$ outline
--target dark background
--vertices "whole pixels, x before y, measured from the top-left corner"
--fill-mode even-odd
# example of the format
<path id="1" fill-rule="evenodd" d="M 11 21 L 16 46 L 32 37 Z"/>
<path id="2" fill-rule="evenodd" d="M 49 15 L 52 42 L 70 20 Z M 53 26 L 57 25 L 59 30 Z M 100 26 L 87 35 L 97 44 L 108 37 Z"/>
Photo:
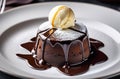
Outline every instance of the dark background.
<path id="1" fill-rule="evenodd" d="M 120 0 L 7 0 L 6 6 L 5 10 L 6 10 L 19 6 L 30 4 L 35 3 L 36 3 L 40 2 L 38 3 L 43 2 L 58 1 L 67 1 L 78 2 L 82 2 L 95 4 L 107 7 L 114 9 L 120 12 Z M 0 71 L 0 79 L 22 79 L 20 78 L 14 77 L 5 73 Z M 108 79 L 120 79 L 120 75 L 115 76 Z"/>

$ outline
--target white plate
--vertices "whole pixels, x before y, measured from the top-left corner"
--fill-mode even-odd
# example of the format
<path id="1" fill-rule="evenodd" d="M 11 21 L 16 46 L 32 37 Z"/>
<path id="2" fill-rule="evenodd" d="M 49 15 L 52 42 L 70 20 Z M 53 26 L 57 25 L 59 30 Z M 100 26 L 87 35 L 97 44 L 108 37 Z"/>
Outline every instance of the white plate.
<path id="1" fill-rule="evenodd" d="M 95 78 L 106 77 L 117 73 L 120 72 L 120 24 L 120 13 L 114 10 L 107 8 L 95 5 L 88 4 L 84 3 L 64 2 L 55 2 L 53 3 L 49 2 L 47 3 L 41 3 L 24 6 L 13 9 L 8 11 L 1 15 L 0 16 L 0 70 L 7 73 L 17 76 L 29 78 L 54 79 L 78 79 Z M 78 24 L 80 22 L 84 23 L 87 27 L 89 32 L 90 37 L 92 37 L 100 40 L 105 43 L 105 47 L 101 49 L 101 50 L 105 52 L 109 59 L 106 62 L 99 64 L 90 67 L 89 71 L 83 74 L 75 76 L 67 76 L 58 71 L 56 68 L 51 68 L 47 70 L 43 71 L 35 70 L 30 67 L 27 62 L 23 60 L 16 56 L 16 53 L 29 53 L 28 51 L 20 47 L 20 44 L 24 42 L 29 41 L 30 38 L 36 35 L 37 29 L 40 24 L 47 20 L 45 17 L 47 17 L 49 12 L 53 6 L 60 5 L 61 4 L 67 5 L 69 6 L 74 10 L 77 20 Z"/>

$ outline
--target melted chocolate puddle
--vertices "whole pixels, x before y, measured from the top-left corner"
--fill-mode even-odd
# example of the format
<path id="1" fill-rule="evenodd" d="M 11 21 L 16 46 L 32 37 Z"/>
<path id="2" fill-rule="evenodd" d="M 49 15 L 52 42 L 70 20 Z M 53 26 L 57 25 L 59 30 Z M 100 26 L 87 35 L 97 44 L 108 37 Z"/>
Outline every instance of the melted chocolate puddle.
<path id="1" fill-rule="evenodd" d="M 59 70 L 67 75 L 71 75 L 69 76 L 81 74 L 89 70 L 90 65 L 94 65 L 98 63 L 105 62 L 108 58 L 102 51 L 98 50 L 100 47 L 104 47 L 104 44 L 100 41 L 90 38 L 89 41 L 90 39 L 91 51 L 92 53 L 86 61 L 78 65 L 73 66 L 69 66 L 69 63 L 67 63 L 62 67 L 57 67 Z M 35 56 L 31 53 L 32 54 L 16 54 L 17 56 L 21 58 L 26 59 L 31 66 L 36 69 L 44 70 L 49 68 L 52 66 L 48 64 L 44 61 L 44 53 L 45 49 L 44 49 L 46 44 L 46 40 L 53 34 L 55 30 L 53 29 L 52 33 L 48 35 L 47 36 L 47 37 L 44 41 L 43 47 L 42 50 L 42 58 L 39 62 L 36 58 L 32 57 Z M 21 46 L 31 52 L 32 50 L 35 46 L 35 43 L 37 42 L 35 42 L 37 38 L 36 37 L 38 36 L 34 37 L 30 40 L 33 42 L 28 42 L 21 44 Z"/>
<path id="2" fill-rule="evenodd" d="M 34 49 L 35 44 L 34 40 L 33 42 L 29 42 L 21 44 L 21 48 L 22 47 L 28 50 L 28 51 L 32 51 L 33 47 Z"/>

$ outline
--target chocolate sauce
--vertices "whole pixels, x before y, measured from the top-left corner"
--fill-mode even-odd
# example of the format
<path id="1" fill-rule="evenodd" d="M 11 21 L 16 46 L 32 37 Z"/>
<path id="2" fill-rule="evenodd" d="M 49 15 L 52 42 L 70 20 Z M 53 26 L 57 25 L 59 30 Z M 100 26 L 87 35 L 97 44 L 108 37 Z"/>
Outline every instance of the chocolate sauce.
<path id="1" fill-rule="evenodd" d="M 43 40 L 43 46 L 42 46 L 42 59 L 40 60 L 41 62 L 39 64 L 46 64 L 46 61 L 44 60 L 45 47 L 46 47 L 46 43 L 48 38 L 57 30 L 53 28 L 47 31 L 44 35 L 48 37 L 45 40 Z M 48 33 L 47 32 L 51 32 L 50 34 Z M 48 35 L 45 35 L 45 34 L 48 34 Z M 52 31 L 52 32 L 51 32 Z M 38 45 L 37 45 L 38 46 Z"/>
<path id="2" fill-rule="evenodd" d="M 29 40 L 33 41 L 36 41 L 37 37 L 34 37 Z"/>
<path id="3" fill-rule="evenodd" d="M 94 65 L 101 62 L 105 62 L 108 58 L 103 52 L 99 50 L 99 48 L 104 46 L 105 45 L 101 42 L 97 40 L 90 38 L 91 39 L 86 38 L 90 41 L 90 45 L 89 45 L 91 49 L 90 52 L 92 52 L 88 58 L 86 60 L 83 56 L 84 52 L 84 50 L 81 51 L 83 51 L 82 54 L 82 59 L 83 59 L 80 64 L 74 65 L 70 65 L 68 61 L 68 51 L 71 44 L 70 43 L 72 42 L 67 42 L 66 44 L 62 44 L 60 41 L 59 43 L 63 49 L 65 57 L 65 62 L 63 66 L 62 67 L 60 66 L 56 66 L 58 69 L 67 75 L 76 75 L 81 74 L 89 70 L 90 65 Z M 54 28 L 50 29 L 48 30 L 48 29 L 41 32 L 38 32 L 41 33 L 45 31 L 48 31 L 43 34 L 45 35 L 43 36 L 47 36 L 46 37 L 43 41 L 42 39 L 43 43 L 43 46 L 41 47 L 42 51 L 42 56 L 41 60 L 38 61 L 36 57 L 33 57 L 33 54 L 35 53 L 29 54 L 17 54 L 17 56 L 27 60 L 28 62 L 33 68 L 43 70 L 47 69 L 51 67 L 51 65 L 44 60 L 44 55 L 46 43 L 48 40 L 56 30 L 57 29 L 52 29 Z M 21 46 L 31 52 L 35 46 L 35 43 L 37 44 L 39 44 L 34 41 L 37 41 L 36 40 L 38 36 L 38 35 L 37 33 L 37 36 L 31 39 L 32 42 L 28 42 L 23 44 L 21 44 Z M 85 35 L 87 34 L 80 31 L 74 29 L 70 29 L 76 31 L 83 34 L 84 35 Z M 82 41 L 84 41 L 84 37 L 82 40 L 81 39 L 80 41 L 83 49 L 83 46 Z M 36 45 L 35 54 L 36 54 L 38 46 L 38 45 Z M 52 41 L 51 42 L 52 44 Z"/>
<path id="4" fill-rule="evenodd" d="M 83 34 L 85 35 L 87 34 L 83 32 L 73 28 L 68 28 L 70 29 Z"/>
<path id="5" fill-rule="evenodd" d="M 21 44 L 21 48 L 22 47 L 30 51 L 32 51 L 33 47 L 34 49 L 35 43 L 33 40 L 32 42 L 28 42 Z"/>

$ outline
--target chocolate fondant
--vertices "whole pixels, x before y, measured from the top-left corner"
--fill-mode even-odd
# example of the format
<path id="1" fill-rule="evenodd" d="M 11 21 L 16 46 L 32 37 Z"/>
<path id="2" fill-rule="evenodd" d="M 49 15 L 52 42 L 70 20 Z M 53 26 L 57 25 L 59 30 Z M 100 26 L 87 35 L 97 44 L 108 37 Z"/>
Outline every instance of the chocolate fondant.
<path id="1" fill-rule="evenodd" d="M 88 37 L 87 30 L 85 26 L 78 26 L 81 28 L 78 30 L 75 28 L 69 28 L 70 30 L 78 32 L 80 35 L 81 33 L 80 37 L 77 38 L 73 40 L 61 40 L 57 39 L 53 36 L 52 36 L 55 31 L 59 29 L 51 28 L 53 29 L 47 29 L 43 31 L 40 31 L 37 35 L 37 41 L 35 47 L 35 54 L 37 55 L 36 57 L 39 62 L 41 62 L 42 59 L 42 62 L 46 62 L 47 64 L 55 66 L 59 66 L 63 67 L 67 64 L 66 63 L 70 66 L 81 64 L 83 62 L 89 57 L 90 53 L 90 45 L 89 45 L 90 43 Z M 85 29 L 85 31 L 84 32 L 81 30 Z"/>
<path id="2" fill-rule="evenodd" d="M 31 66 L 36 69 L 43 70 L 53 67 L 57 67 L 60 71 L 68 75 L 75 75 L 86 72 L 89 69 L 90 65 L 94 65 L 94 64 L 106 61 L 108 58 L 103 52 L 99 50 L 99 48 L 104 46 L 104 44 L 100 41 L 94 39 L 90 39 L 88 34 L 86 26 L 80 23 L 78 23 L 75 21 L 75 17 L 74 13 L 72 9 L 64 5 L 60 5 L 55 7 L 49 13 L 48 21 L 45 22 L 41 24 L 35 37 L 30 40 L 30 42 L 28 42 L 21 44 L 21 46 L 31 52 L 29 53 L 31 54 L 15 54 L 18 56 L 24 59 L 26 59 Z"/>

